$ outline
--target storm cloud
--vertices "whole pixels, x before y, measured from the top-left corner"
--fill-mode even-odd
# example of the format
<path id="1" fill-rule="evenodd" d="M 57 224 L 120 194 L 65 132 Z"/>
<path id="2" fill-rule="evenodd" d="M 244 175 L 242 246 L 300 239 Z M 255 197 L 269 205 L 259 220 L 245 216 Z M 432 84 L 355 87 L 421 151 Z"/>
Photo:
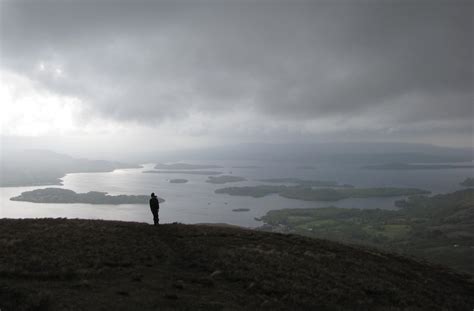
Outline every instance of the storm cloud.
<path id="1" fill-rule="evenodd" d="M 371 124 L 382 124 L 389 131 L 397 128 L 412 127 L 415 134 L 419 129 L 459 132 L 460 127 L 472 133 L 473 103 L 473 2 L 469 1 L 399 1 L 218 1 L 173 2 L 125 1 L 2 1 L 1 6 L 1 69 L 26 76 L 51 92 L 79 98 L 87 113 L 119 122 L 138 122 L 153 126 L 165 120 L 186 120 L 198 114 L 207 116 L 209 131 L 220 132 L 219 116 L 245 115 L 237 121 L 258 132 L 259 118 L 275 128 L 276 133 L 304 124 L 306 132 L 314 126 L 338 120 L 370 137 Z"/>

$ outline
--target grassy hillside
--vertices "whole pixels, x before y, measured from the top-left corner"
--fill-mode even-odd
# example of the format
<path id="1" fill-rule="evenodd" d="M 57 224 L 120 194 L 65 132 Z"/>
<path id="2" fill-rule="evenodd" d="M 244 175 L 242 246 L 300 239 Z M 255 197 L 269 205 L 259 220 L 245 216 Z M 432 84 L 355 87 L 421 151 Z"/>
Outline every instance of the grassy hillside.
<path id="1" fill-rule="evenodd" d="M 363 244 L 380 247 L 392 251 L 423 257 L 430 261 L 439 263 L 474 274 L 474 188 L 430 197 L 422 196 L 415 196 L 410 199 L 396 202 L 401 209 L 394 211 L 375 209 L 350 209 L 331 207 L 326 208 L 288 209 L 270 211 L 261 219 L 266 223 L 265 230 L 300 234 L 312 237 L 328 239 L 345 242 Z"/>
<path id="2" fill-rule="evenodd" d="M 465 277 L 444 268 L 415 261 L 401 256 L 383 253 L 371 249 L 357 248 L 323 240 L 219 226 L 170 224 L 156 227 L 141 223 L 56 219 L 20 220 L 0 219 L 0 307 L 2 311 L 17 310 L 157 310 L 161 309 L 200 310 L 304 309 L 321 310 L 399 310 L 407 308 L 437 310 L 471 310 L 474 305 L 474 284 Z"/>

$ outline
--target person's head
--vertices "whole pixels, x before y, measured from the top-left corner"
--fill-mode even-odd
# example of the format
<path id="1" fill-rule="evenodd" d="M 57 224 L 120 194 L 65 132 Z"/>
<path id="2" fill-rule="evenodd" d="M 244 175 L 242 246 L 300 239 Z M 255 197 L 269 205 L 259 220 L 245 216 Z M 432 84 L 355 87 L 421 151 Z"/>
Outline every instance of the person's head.
<path id="1" fill-rule="evenodd" d="M 156 197 L 155 193 L 151 193 L 151 197 Z"/>

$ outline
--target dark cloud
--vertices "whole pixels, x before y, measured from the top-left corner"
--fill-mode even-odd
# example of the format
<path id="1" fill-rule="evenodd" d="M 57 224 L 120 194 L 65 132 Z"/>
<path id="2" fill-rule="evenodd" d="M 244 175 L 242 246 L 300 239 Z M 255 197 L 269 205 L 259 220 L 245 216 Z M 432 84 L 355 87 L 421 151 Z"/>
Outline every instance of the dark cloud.
<path id="1" fill-rule="evenodd" d="M 374 110 L 383 118 L 399 124 L 419 122 L 473 120 L 473 28 L 472 23 L 473 1 L 401 1 L 369 1 L 223 2 L 211 2 L 69 1 L 5 1 L 1 3 L 1 39 L 2 67 L 31 77 L 54 91 L 78 97 L 89 105 L 89 111 L 118 120 L 136 120 L 144 122 L 154 122 L 163 118 L 184 118 L 194 111 L 218 114 L 234 110 L 250 110 L 265 116 L 284 121 L 317 120 L 327 117 L 367 116 L 377 119 Z M 37 71 L 41 61 L 49 70 Z M 54 74 L 55 68 L 62 71 L 61 78 Z"/>

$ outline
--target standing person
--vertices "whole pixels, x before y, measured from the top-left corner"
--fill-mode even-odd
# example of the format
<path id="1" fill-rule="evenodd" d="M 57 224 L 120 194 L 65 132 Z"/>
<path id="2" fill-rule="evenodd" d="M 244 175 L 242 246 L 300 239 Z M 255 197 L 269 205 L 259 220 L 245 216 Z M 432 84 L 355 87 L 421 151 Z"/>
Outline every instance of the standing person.
<path id="1" fill-rule="evenodd" d="M 149 202 L 150 208 L 153 215 L 154 226 L 155 225 L 156 227 L 159 223 L 159 218 L 158 214 L 159 210 L 159 203 L 158 199 L 155 194 L 156 193 L 152 193 Z"/>

